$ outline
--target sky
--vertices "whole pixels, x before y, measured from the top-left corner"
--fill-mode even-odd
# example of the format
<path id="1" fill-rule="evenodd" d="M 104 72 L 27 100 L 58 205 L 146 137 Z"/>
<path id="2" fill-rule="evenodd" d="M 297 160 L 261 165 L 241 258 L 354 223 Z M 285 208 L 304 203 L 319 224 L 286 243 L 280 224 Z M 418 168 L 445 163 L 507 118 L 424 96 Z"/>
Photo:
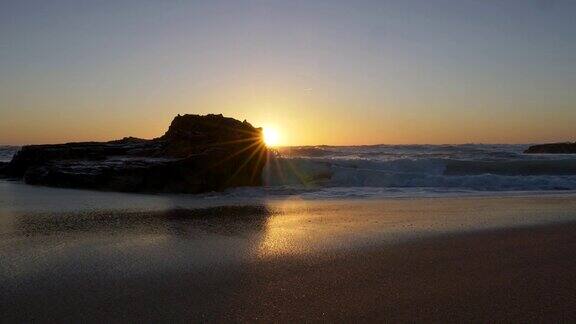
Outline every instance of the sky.
<path id="1" fill-rule="evenodd" d="M 115 139 L 127 136 L 150 138 L 162 135 L 175 115 L 219 113 L 278 131 L 282 145 L 309 145 L 485 143 L 529 143 L 576 140 L 576 1 L 566 0 L 491 0 L 303 1 L 254 0 L 250 1 L 88 0 L 15 1 L 0 1 L 0 144 L 23 144 Z"/>

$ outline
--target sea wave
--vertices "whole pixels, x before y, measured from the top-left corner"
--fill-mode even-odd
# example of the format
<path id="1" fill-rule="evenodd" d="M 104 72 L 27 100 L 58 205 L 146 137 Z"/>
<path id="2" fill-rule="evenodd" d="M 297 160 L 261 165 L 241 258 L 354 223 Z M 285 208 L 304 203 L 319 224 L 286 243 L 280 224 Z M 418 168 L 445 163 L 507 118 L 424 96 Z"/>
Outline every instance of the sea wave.
<path id="1" fill-rule="evenodd" d="M 270 186 L 335 187 L 428 188 L 459 188 L 469 190 L 497 191 L 502 190 L 576 190 L 576 159 L 550 160 L 525 160 L 469 161 L 439 158 L 413 159 L 403 158 L 385 161 L 381 160 L 359 159 L 296 158 L 274 157 L 268 164 L 264 174 L 265 183 Z"/>
<path id="2" fill-rule="evenodd" d="M 9 162 L 12 158 L 14 154 L 18 151 L 20 147 L 16 146 L 12 146 L 0 145 L 0 162 Z"/>
<path id="3" fill-rule="evenodd" d="M 270 158 L 263 173 L 264 188 L 249 190 L 251 195 L 290 195 L 351 197 L 369 195 L 409 195 L 425 193 L 439 194 L 479 192 L 576 190 L 576 155 L 535 155 L 522 153 L 529 145 L 496 145 L 466 144 L 464 145 L 379 145 L 357 146 L 315 146 L 279 148 Z M 15 146 L 0 146 L 0 161 L 7 162 L 19 148 Z"/>

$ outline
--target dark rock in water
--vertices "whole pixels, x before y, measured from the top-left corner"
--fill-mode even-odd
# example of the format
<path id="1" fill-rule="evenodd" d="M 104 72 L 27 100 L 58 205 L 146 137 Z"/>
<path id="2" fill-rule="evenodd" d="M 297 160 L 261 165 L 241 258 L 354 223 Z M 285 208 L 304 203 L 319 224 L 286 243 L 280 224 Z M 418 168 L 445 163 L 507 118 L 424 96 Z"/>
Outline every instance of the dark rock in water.
<path id="1" fill-rule="evenodd" d="M 523 153 L 534 154 L 576 154 L 576 143 L 565 142 L 567 143 L 558 143 L 544 144 L 531 146 Z"/>
<path id="2" fill-rule="evenodd" d="M 5 173 L 6 173 L 8 164 L 7 162 L 0 162 L 0 175 L 1 175 Z"/>
<path id="3" fill-rule="evenodd" d="M 22 178 L 26 183 L 52 186 L 135 192 L 169 192 L 196 193 L 221 190 L 231 187 L 261 185 L 261 174 L 267 158 L 267 151 L 262 139 L 262 130 L 247 123 L 217 115 L 179 115 L 172 122 L 167 132 L 161 137 L 150 140 L 128 137 L 119 140 L 107 142 L 88 142 L 47 145 L 24 146 L 5 167 L 0 166 L 0 173 L 12 178 Z"/>

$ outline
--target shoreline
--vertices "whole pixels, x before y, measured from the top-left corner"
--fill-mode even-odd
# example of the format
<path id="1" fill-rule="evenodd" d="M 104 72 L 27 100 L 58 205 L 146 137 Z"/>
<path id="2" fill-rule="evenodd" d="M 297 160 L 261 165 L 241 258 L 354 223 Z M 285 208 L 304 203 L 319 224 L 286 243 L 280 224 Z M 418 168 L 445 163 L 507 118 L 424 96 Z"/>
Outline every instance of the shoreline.
<path id="1" fill-rule="evenodd" d="M 113 319 L 120 321 L 156 320 L 187 321 L 275 321 L 314 320 L 319 321 L 382 320 L 428 322 L 433 321 L 491 321 L 526 320 L 565 321 L 576 318 L 576 276 L 572 273 L 576 266 L 576 256 L 572 252 L 576 247 L 576 222 L 503 229 L 448 235 L 389 245 L 377 245 L 348 252 L 336 252 L 313 257 L 284 255 L 231 265 L 167 272 L 158 272 L 148 276 L 100 279 L 81 275 L 68 277 L 56 283 L 40 277 L 27 283 L 30 293 L 11 294 L 3 296 L 4 320 L 11 322 L 35 319 L 42 322 L 57 321 L 81 321 L 96 322 Z"/>
<path id="2" fill-rule="evenodd" d="M 201 194 L 147 193 L 136 193 L 70 188 L 52 187 L 26 184 L 20 180 L 0 179 L 0 196 L 8 196 L 4 204 L 0 204 L 0 212 L 6 209 L 11 212 L 16 210 L 24 212 L 49 211 L 81 211 L 85 209 L 126 210 L 139 210 L 139 204 L 143 204 L 141 210 L 166 210 L 174 208 L 208 208 L 216 206 L 233 205 L 249 205 L 296 200 L 315 202 L 328 202 L 347 201 L 356 202 L 388 200 L 433 199 L 456 199 L 461 198 L 482 199 L 503 198 L 576 197 L 576 190 L 510 190 L 494 191 L 464 190 L 460 189 L 439 191 L 435 188 L 390 188 L 397 192 L 384 192 L 388 188 L 364 187 L 360 189 L 375 191 L 364 196 L 329 196 L 318 194 L 325 190 L 356 189 L 355 187 L 327 187 L 309 188 L 302 192 L 296 191 L 303 188 L 289 188 L 287 193 L 275 193 L 276 187 L 242 187 L 222 192 L 213 192 Z M 46 196 L 54 200 L 64 198 L 70 200 L 65 204 L 50 204 Z M 119 197 L 130 202 L 125 204 L 119 203 Z M 13 208 L 13 201 L 19 202 L 18 208 Z M 26 204 L 32 200 L 34 204 Z"/>
<path id="3" fill-rule="evenodd" d="M 380 199 L 337 199 L 333 200 L 271 199 L 235 205 L 223 198 L 204 205 L 185 197 L 110 193 L 17 186 L 7 191 L 0 213 L 0 300 L 4 322 L 38 321 L 43 322 L 162 321 L 351 321 L 355 320 L 432 321 L 479 321 L 514 320 L 566 321 L 576 318 L 576 254 L 576 197 L 572 195 L 554 195 Z"/>

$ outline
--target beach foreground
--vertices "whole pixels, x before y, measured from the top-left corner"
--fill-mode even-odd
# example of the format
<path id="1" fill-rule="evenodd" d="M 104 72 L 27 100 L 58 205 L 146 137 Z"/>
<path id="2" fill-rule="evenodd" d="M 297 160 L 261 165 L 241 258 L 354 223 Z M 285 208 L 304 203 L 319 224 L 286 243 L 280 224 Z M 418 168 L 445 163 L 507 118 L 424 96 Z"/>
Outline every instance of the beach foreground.
<path id="1" fill-rule="evenodd" d="M 170 207 L 166 210 L 141 211 L 121 209 L 64 211 L 3 209 L 0 249 L 0 296 L 3 322 L 37 321 L 41 322 L 162 321 L 321 321 L 344 320 L 453 321 L 535 320 L 566 321 L 576 318 L 576 222 L 576 201 L 572 194 L 522 197 L 476 197 L 318 201 L 273 200 L 198 209 Z M 85 192 L 61 191 L 80 199 Z M 119 197 L 137 200 L 147 196 L 128 195 Z M 107 193 L 96 193 L 90 197 L 97 200 Z"/>

